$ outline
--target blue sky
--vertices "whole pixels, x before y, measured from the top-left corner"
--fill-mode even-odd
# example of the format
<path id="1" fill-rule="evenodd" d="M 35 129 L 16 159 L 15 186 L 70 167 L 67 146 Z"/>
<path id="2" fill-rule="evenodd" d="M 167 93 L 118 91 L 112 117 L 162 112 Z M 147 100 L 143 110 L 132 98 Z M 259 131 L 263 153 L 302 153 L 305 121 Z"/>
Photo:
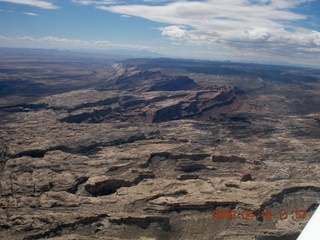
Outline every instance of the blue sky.
<path id="1" fill-rule="evenodd" d="M 268 62 L 277 62 L 320 67 L 320 0 L 314 0 L 185 0 L 133 0 L 129 1 L 121 0 L 0 0 L 0 47 L 17 47 L 95 50 L 104 50 L 121 49 L 150 51 L 172 56 L 220 60 L 249 61 L 261 63 Z"/>

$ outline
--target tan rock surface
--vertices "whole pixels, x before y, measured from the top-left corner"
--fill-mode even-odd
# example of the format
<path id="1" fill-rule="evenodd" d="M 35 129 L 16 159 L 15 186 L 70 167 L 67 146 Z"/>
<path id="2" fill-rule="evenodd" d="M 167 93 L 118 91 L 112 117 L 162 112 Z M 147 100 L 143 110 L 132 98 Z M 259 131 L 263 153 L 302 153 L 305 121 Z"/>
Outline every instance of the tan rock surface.
<path id="1" fill-rule="evenodd" d="M 135 67 L 126 69 L 121 65 L 114 65 L 114 75 L 110 80 L 113 87 L 126 82 L 128 89 L 122 90 L 99 89 L 78 90 L 46 97 L 33 103 L 34 105 L 13 110 L 0 127 L 0 135 L 3 145 L 1 159 L 0 238 L 5 240 L 20 239 L 42 239 L 49 238 L 57 240 L 110 239 L 254 239 L 262 240 L 273 239 L 295 239 L 320 202 L 319 129 L 320 114 L 316 112 L 305 114 L 292 114 L 286 113 L 275 115 L 258 111 L 259 107 L 254 108 L 252 104 L 258 99 L 254 94 L 242 98 L 233 87 L 199 87 L 191 83 L 193 89 L 173 91 L 148 91 L 148 76 L 161 77 L 158 73 L 143 72 Z M 144 90 L 139 92 L 135 81 L 140 80 Z M 226 219 L 231 210 L 235 212 L 236 219 Z M 268 100 L 262 103 L 266 109 L 274 106 Z M 221 211 L 216 219 L 212 219 L 214 210 Z M 161 81 L 153 90 L 167 85 Z M 41 103 L 45 105 L 36 109 L 31 109 Z"/>

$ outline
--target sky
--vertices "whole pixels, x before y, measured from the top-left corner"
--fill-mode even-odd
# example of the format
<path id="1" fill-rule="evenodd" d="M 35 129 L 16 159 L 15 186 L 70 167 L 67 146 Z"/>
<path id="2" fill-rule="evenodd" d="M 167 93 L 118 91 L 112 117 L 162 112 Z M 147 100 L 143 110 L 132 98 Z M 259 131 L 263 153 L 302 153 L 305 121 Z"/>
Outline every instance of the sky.
<path id="1" fill-rule="evenodd" d="M 146 51 L 159 53 L 168 56 L 188 58 L 219 60 L 244 61 L 258 63 L 282 63 L 320 67 L 320 0 L 132 0 L 128 1 L 124 0 L 0 0 L 0 47 L 14 47 L 101 51 L 118 49 L 134 51 Z"/>

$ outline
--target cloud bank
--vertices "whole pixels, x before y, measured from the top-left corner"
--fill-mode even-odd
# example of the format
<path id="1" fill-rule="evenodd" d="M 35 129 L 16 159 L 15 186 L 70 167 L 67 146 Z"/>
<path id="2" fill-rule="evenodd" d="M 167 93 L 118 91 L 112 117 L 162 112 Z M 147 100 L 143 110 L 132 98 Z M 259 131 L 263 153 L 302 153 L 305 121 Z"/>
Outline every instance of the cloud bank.
<path id="1" fill-rule="evenodd" d="M 125 44 L 113 43 L 109 41 L 101 40 L 86 41 L 79 39 L 75 39 L 59 38 L 51 36 L 47 36 L 39 38 L 29 37 L 31 36 L 17 37 L 12 37 L 0 36 L 0 45 L 3 47 L 23 47 L 27 46 L 33 48 L 55 48 L 81 50 L 79 49 L 90 50 L 109 50 L 116 49 L 139 50 L 143 50 L 154 51 L 155 49 L 149 46 L 135 45 Z"/>
<path id="2" fill-rule="evenodd" d="M 160 28 L 161 34 L 175 43 L 184 43 L 192 45 L 221 46 L 231 51 L 235 49 L 239 51 L 261 51 L 270 54 L 281 54 L 285 56 L 291 56 L 297 53 L 319 53 L 320 43 L 320 32 L 303 27 L 299 27 L 295 24 L 307 21 L 308 16 L 295 12 L 296 8 L 313 0 L 208 0 L 206 1 L 177 1 L 167 4 L 149 5 L 145 4 L 135 5 L 128 5 L 96 6 L 100 9 L 116 13 L 143 18 L 156 22 L 167 24 L 168 26 Z"/>

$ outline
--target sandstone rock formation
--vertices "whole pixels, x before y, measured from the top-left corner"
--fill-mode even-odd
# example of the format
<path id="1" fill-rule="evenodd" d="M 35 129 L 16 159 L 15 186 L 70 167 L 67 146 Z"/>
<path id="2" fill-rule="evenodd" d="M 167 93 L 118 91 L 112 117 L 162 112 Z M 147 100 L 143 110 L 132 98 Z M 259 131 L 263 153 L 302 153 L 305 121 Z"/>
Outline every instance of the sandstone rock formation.
<path id="1" fill-rule="evenodd" d="M 107 82 L 93 89 L 83 89 L 49 96 L 25 105 L 15 103 L 3 106 L 0 110 L 7 115 L 0 124 L 1 149 L 0 154 L 0 238 L 5 240 L 20 239 L 80 239 L 257 239 L 261 240 L 274 239 L 290 240 L 296 238 L 318 205 L 320 197 L 319 136 L 319 113 L 288 114 L 290 104 L 284 101 L 279 106 L 281 113 L 275 115 L 270 112 L 274 102 L 263 99 L 263 94 L 243 94 L 235 87 L 224 84 L 220 87 L 202 85 L 189 77 L 167 76 L 158 71 L 142 70 L 137 67 L 115 64 L 112 75 Z M 227 218 L 231 210 L 236 213 L 236 218 Z M 172 79 L 180 83 L 171 87 L 169 83 Z M 215 209 L 220 214 L 214 218 Z"/>

